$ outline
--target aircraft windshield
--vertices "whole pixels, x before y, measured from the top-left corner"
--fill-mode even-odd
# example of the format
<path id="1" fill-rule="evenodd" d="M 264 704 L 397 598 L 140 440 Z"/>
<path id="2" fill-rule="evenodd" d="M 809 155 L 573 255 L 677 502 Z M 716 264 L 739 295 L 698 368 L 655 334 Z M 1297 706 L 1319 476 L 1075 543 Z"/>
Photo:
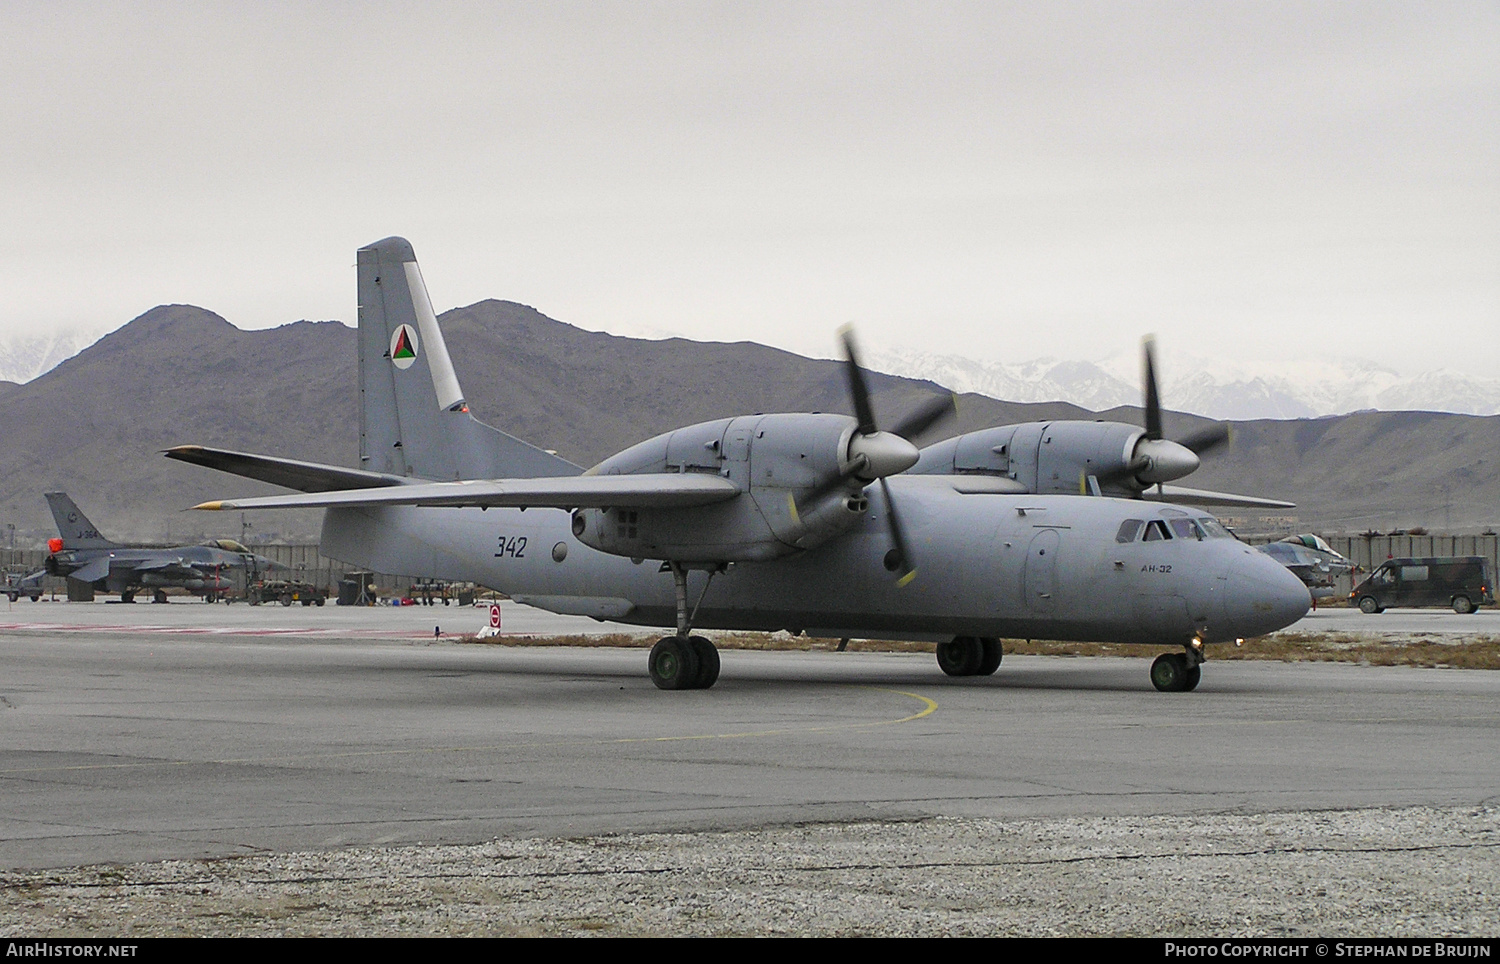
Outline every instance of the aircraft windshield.
<path id="1" fill-rule="evenodd" d="M 1173 538 L 1201 540 L 1208 538 L 1235 538 L 1218 520 L 1209 517 L 1195 518 L 1173 517 L 1166 519 L 1155 519 L 1151 520 L 1129 519 L 1122 523 L 1116 535 L 1116 541 L 1120 543 L 1165 541 Z"/>
<path id="2" fill-rule="evenodd" d="M 218 548 L 226 551 L 238 553 L 249 553 L 249 551 L 243 544 L 231 539 L 217 539 L 203 543 L 206 547 Z"/>

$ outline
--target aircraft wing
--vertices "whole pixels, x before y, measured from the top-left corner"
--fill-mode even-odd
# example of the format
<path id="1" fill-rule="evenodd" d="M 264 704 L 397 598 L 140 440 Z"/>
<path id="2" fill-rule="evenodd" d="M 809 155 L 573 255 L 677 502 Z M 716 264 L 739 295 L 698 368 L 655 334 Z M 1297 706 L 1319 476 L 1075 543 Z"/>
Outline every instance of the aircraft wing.
<path id="1" fill-rule="evenodd" d="M 318 492 L 374 488 L 408 484 L 411 480 L 403 477 L 283 458 L 216 449 L 197 445 L 182 445 L 166 450 L 163 454 L 169 458 L 305 492 Z"/>
<path id="2" fill-rule="evenodd" d="M 1295 508 L 1295 503 L 1290 502 L 1196 489 L 1172 485 L 1163 485 L 1147 489 L 1140 497 L 1146 500 L 1200 506 L 1223 506 L 1274 509 Z"/>
<path id="3" fill-rule="evenodd" d="M 556 508 L 605 507 L 656 508 L 699 506 L 727 500 L 741 494 L 738 485 L 717 475 L 688 473 L 557 477 L 553 478 L 485 480 L 411 484 L 398 486 L 206 502 L 192 508 L 203 510 L 238 510 L 280 508 L 350 507 L 394 505 L 469 507 L 552 507 Z"/>

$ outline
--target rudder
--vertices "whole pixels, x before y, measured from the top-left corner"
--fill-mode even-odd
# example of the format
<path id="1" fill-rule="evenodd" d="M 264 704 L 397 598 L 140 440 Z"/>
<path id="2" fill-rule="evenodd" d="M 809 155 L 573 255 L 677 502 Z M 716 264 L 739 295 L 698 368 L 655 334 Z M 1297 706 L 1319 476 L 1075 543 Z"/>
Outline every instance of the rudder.
<path id="1" fill-rule="evenodd" d="M 370 471 L 439 481 L 468 479 L 557 477 L 580 474 L 580 467 L 476 420 L 469 412 L 410 243 L 394 236 L 358 250 L 360 434 L 361 466 Z"/>

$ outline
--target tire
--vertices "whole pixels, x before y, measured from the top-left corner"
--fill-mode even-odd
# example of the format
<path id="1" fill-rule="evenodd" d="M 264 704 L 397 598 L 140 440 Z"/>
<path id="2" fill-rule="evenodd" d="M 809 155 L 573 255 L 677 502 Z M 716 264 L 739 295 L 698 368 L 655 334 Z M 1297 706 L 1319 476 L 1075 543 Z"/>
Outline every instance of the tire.
<path id="1" fill-rule="evenodd" d="M 688 640 L 698 660 L 699 670 L 693 689 L 706 689 L 712 687 L 719 677 L 721 664 L 719 652 L 709 639 L 699 636 L 693 636 Z"/>
<path id="2" fill-rule="evenodd" d="M 8 598 L 11 603 L 15 603 L 19 601 L 19 593 L 8 593 Z"/>
<path id="3" fill-rule="evenodd" d="M 34 594 L 29 597 L 32 602 L 38 602 L 40 599 L 40 594 Z"/>
<path id="4" fill-rule="evenodd" d="M 957 637 L 951 641 L 937 644 L 936 656 L 939 666 L 945 674 L 954 677 L 962 677 L 975 675 L 979 668 L 984 654 L 982 645 L 978 639 L 973 637 Z"/>
<path id="5" fill-rule="evenodd" d="M 693 688 L 699 676 L 699 663 L 694 647 L 685 639 L 671 635 L 661 639 L 652 649 L 649 656 L 648 669 L 653 682 L 660 690 L 680 690 Z"/>
<path id="6" fill-rule="evenodd" d="M 1456 614 L 1469 614 L 1475 611 L 1476 608 L 1468 596 L 1464 595 L 1460 595 L 1453 598 L 1452 607 Z"/>
<path id="7" fill-rule="evenodd" d="M 993 675 L 1000 667 L 1003 657 L 1003 648 L 1000 640 L 995 638 L 981 638 L 982 657 L 976 671 L 976 675 L 985 676 Z"/>
<path id="8" fill-rule="evenodd" d="M 1182 691 L 1187 692 L 1195 691 L 1201 679 L 1201 664 L 1192 666 L 1187 671 Z"/>
<path id="9" fill-rule="evenodd" d="M 285 607 L 290 607 L 292 604 L 292 598 L 290 593 L 283 593 L 280 597 L 280 603 Z"/>
<path id="10" fill-rule="evenodd" d="M 1187 658 L 1180 654 L 1163 654 L 1153 662 L 1150 672 L 1151 683 L 1160 692 L 1184 692 L 1188 676 Z"/>
<path id="11" fill-rule="evenodd" d="M 1381 612 L 1382 608 L 1374 598 L 1369 596 L 1365 596 L 1360 598 L 1358 605 L 1361 612 L 1365 614 L 1375 614 Z"/>
<path id="12" fill-rule="evenodd" d="M 322 607 L 325 603 L 325 599 L 321 596 L 315 599 L 315 606 Z"/>

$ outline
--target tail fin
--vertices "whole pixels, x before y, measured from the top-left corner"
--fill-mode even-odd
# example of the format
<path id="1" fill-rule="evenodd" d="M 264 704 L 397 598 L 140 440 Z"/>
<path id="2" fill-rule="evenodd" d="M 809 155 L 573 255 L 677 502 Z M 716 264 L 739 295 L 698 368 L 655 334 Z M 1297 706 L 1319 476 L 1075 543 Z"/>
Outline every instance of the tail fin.
<path id="1" fill-rule="evenodd" d="M 50 492 L 45 495 L 63 542 L 63 547 L 69 549 L 114 548 L 116 544 L 102 537 L 99 531 L 65 492 Z"/>
<path id="2" fill-rule="evenodd" d="M 436 480 L 567 476 L 579 474 L 579 467 L 478 421 L 468 411 L 412 249 L 406 239 L 391 237 L 358 250 L 360 432 L 362 469 L 379 473 Z"/>

